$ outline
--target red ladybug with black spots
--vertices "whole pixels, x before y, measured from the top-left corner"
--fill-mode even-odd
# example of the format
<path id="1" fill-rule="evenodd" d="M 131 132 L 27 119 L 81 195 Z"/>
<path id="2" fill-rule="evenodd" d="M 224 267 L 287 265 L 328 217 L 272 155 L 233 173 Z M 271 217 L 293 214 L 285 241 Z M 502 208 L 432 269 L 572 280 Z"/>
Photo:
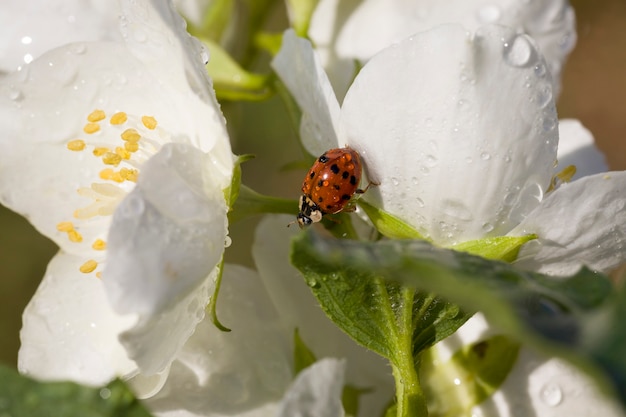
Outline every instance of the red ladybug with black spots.
<path id="1" fill-rule="evenodd" d="M 321 220 L 324 215 L 339 213 L 345 209 L 355 193 L 360 194 L 365 192 L 371 183 L 363 190 L 358 188 L 362 174 L 362 165 L 360 156 L 357 151 L 349 147 L 328 150 L 318 158 L 309 171 L 304 179 L 302 187 L 302 195 L 299 201 L 299 213 L 297 217 L 297 223 L 303 228 Z"/>

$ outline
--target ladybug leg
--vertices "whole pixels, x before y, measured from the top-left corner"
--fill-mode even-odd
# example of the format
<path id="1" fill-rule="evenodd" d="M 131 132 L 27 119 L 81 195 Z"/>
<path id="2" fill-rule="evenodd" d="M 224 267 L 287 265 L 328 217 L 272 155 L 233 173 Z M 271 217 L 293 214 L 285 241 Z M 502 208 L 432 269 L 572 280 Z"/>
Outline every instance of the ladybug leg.
<path id="1" fill-rule="evenodd" d="M 377 186 L 381 184 L 378 182 L 369 181 L 367 187 L 366 185 L 365 189 L 358 189 L 354 192 L 357 194 L 363 194 L 369 190 L 370 186 Z"/>

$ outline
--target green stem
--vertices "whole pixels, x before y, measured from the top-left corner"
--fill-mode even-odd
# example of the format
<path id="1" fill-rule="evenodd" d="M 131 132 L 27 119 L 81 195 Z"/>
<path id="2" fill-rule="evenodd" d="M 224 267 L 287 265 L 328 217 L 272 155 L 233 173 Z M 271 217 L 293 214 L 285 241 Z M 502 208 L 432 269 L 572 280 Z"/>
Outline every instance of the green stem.
<path id="1" fill-rule="evenodd" d="M 212 321 L 215 326 L 222 331 L 226 332 L 230 332 L 231 330 L 222 324 L 218 319 L 216 310 L 217 308 L 217 300 L 221 285 L 223 272 L 224 262 L 224 258 L 223 255 L 218 266 L 218 274 L 215 281 L 215 286 L 213 294 L 211 298 L 207 307 Z"/>
<path id="2" fill-rule="evenodd" d="M 419 381 L 416 365 L 413 355 L 412 334 L 413 336 L 413 305 L 415 294 L 415 290 L 407 287 L 401 287 L 401 302 L 398 313 L 398 348 L 392 366 L 396 387 L 397 410 L 396 417 L 424 417 L 428 416 L 428 412 L 426 404 L 426 400 Z"/>

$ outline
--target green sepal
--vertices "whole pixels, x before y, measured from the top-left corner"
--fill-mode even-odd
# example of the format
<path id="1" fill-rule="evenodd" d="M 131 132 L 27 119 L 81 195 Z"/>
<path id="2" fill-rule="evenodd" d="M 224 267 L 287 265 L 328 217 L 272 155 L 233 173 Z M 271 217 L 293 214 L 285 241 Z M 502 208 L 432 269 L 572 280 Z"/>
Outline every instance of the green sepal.
<path id="1" fill-rule="evenodd" d="M 274 213 L 275 214 L 291 214 L 295 217 L 298 211 L 298 203 L 294 200 L 266 196 L 259 193 L 242 184 L 240 187 L 238 197 L 232 209 L 228 215 L 229 225 L 240 220 L 257 215 Z"/>
<path id="2" fill-rule="evenodd" d="M 357 203 L 360 207 L 368 216 L 374 226 L 382 235 L 391 239 L 424 239 L 420 233 L 409 225 L 392 214 L 387 212 L 364 201 L 359 199 Z"/>
<path id="3" fill-rule="evenodd" d="M 437 355 L 436 348 L 428 351 L 425 355 L 422 368 L 420 370 L 420 377 L 429 401 L 429 410 L 432 415 L 444 417 L 454 417 L 471 414 L 472 407 L 481 403 L 493 394 L 504 382 L 517 360 L 520 347 L 520 343 L 504 335 L 495 335 L 485 340 L 469 345 L 464 346 L 451 357 L 447 362 L 443 362 Z"/>
<path id="4" fill-rule="evenodd" d="M 8 416 L 47 417 L 52 416 L 75 417 L 150 417 L 150 414 L 136 398 L 123 381 L 119 380 L 114 380 L 105 386 L 100 388 L 89 387 L 70 382 L 40 382 L 19 374 L 6 366 L 0 364 L 0 416 Z"/>
<path id="5" fill-rule="evenodd" d="M 258 32 L 254 38 L 254 44 L 261 49 L 265 50 L 272 56 L 277 55 L 281 47 L 282 43 L 282 39 L 283 33 Z"/>
<path id="6" fill-rule="evenodd" d="M 306 38 L 307 36 L 311 18 L 314 11 L 318 4 L 319 0 L 287 0 L 287 5 L 290 11 L 291 24 L 298 36 Z"/>
<path id="7" fill-rule="evenodd" d="M 310 366 L 315 363 L 317 359 L 312 351 L 308 347 L 305 343 L 300 336 L 298 328 L 296 328 L 294 332 L 294 336 L 293 340 L 294 344 L 294 370 L 296 375 L 300 373 L 304 369 Z"/>
<path id="8" fill-rule="evenodd" d="M 458 251 L 480 256 L 487 259 L 504 261 L 510 263 L 516 260 L 522 246 L 526 243 L 537 238 L 537 236 L 533 234 L 522 236 L 504 236 L 492 237 L 469 241 L 452 246 L 451 249 Z"/>
<path id="9" fill-rule="evenodd" d="M 238 200 L 241 184 L 241 179 L 242 175 L 241 164 L 249 160 L 253 159 L 256 155 L 248 154 L 244 154 L 246 155 L 241 155 L 236 158 L 233 169 L 233 174 L 230 186 L 224 190 L 225 197 L 229 210 L 232 211 L 236 201 Z"/>
<path id="10" fill-rule="evenodd" d="M 266 99 L 273 94 L 271 87 L 271 75 L 254 74 L 247 71 L 240 66 L 219 44 L 208 38 L 202 37 L 200 39 L 210 53 L 210 57 L 207 66 L 207 70 L 213 81 L 213 85 L 218 99 L 235 100 L 242 100 L 257 101 Z"/>

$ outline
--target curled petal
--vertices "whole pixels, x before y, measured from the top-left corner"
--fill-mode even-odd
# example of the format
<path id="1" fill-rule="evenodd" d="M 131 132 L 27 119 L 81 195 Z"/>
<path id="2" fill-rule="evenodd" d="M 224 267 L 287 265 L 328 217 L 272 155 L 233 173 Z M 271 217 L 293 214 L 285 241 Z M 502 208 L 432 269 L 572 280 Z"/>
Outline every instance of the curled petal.
<path id="1" fill-rule="evenodd" d="M 129 354 L 138 361 L 142 370 L 148 374 L 162 370 L 191 334 L 195 326 L 203 317 L 213 283 L 209 276 L 221 258 L 227 233 L 226 204 L 222 191 L 207 175 L 207 156 L 190 145 L 168 144 L 145 164 L 136 187 L 122 202 L 115 212 L 109 234 L 107 259 L 103 279 L 112 306 L 119 314 L 138 314 L 140 318 L 138 327 L 126 333 L 122 339 L 129 350 Z M 162 338 L 162 334 L 170 334 L 168 338 Z"/>
<path id="2" fill-rule="evenodd" d="M 564 184 L 552 193 L 517 227 L 511 231 L 511 235 L 535 233 L 539 238 L 526 244 L 520 252 L 517 263 L 520 267 L 554 275 L 573 275 L 583 264 L 594 270 L 608 271 L 626 260 L 626 196 L 623 191 L 626 187 L 626 172 L 609 172 L 585 177 L 568 184 Z"/>
<path id="3" fill-rule="evenodd" d="M 287 87 L 302 111 L 302 118 L 300 130 L 302 142 L 308 151 L 313 155 L 320 155 L 326 150 L 337 147 L 337 129 L 339 114 L 339 106 L 331 85 L 323 68 L 309 41 L 298 37 L 293 30 L 289 30 L 284 33 L 281 49 L 272 62 L 272 66 Z"/>
<path id="4" fill-rule="evenodd" d="M 258 277 L 254 271 L 235 265 L 226 265 L 219 300 L 219 318 L 231 328 L 232 332 L 224 332 L 218 329 L 208 320 L 202 321 L 172 364 L 168 380 L 160 393 L 145 403 L 157 416 L 207 416 L 237 415 L 248 416 L 265 415 L 261 410 L 271 415 L 292 377 L 292 353 L 289 347 L 290 334 L 286 333 Z"/>
<path id="5" fill-rule="evenodd" d="M 341 399 L 344 381 L 345 362 L 337 359 L 325 358 L 305 369 L 296 379 L 290 388 L 282 402 L 277 413 L 278 417 L 290 417 L 300 415 L 304 415 L 312 417 L 334 417 L 343 415 L 343 408 Z"/>
<path id="6" fill-rule="evenodd" d="M 374 203 L 414 226 L 423 235 L 440 245 L 505 234 L 540 202 L 551 178 L 558 141 L 556 112 L 552 96 L 549 75 L 536 73 L 535 67 L 545 65 L 530 38 L 500 26 L 484 26 L 472 36 L 460 26 L 447 25 L 419 34 L 381 52 L 362 69 L 345 98 L 340 121 L 340 143 L 345 142 L 362 154 L 370 179 L 381 183 L 366 195 Z"/>
<path id="7" fill-rule="evenodd" d="M 20 372 L 46 380 L 71 380 L 91 385 L 102 385 L 108 383 L 113 377 L 125 376 L 134 372 L 137 366 L 128 358 L 124 349 L 117 339 L 119 333 L 133 325 L 137 318 L 131 316 L 120 316 L 111 309 L 105 294 L 102 281 L 91 275 L 80 274 L 78 267 L 82 261 L 80 258 L 61 252 L 53 258 L 37 291 L 29 303 L 23 314 L 23 326 L 20 333 L 21 345 L 18 356 L 18 367 Z"/>

